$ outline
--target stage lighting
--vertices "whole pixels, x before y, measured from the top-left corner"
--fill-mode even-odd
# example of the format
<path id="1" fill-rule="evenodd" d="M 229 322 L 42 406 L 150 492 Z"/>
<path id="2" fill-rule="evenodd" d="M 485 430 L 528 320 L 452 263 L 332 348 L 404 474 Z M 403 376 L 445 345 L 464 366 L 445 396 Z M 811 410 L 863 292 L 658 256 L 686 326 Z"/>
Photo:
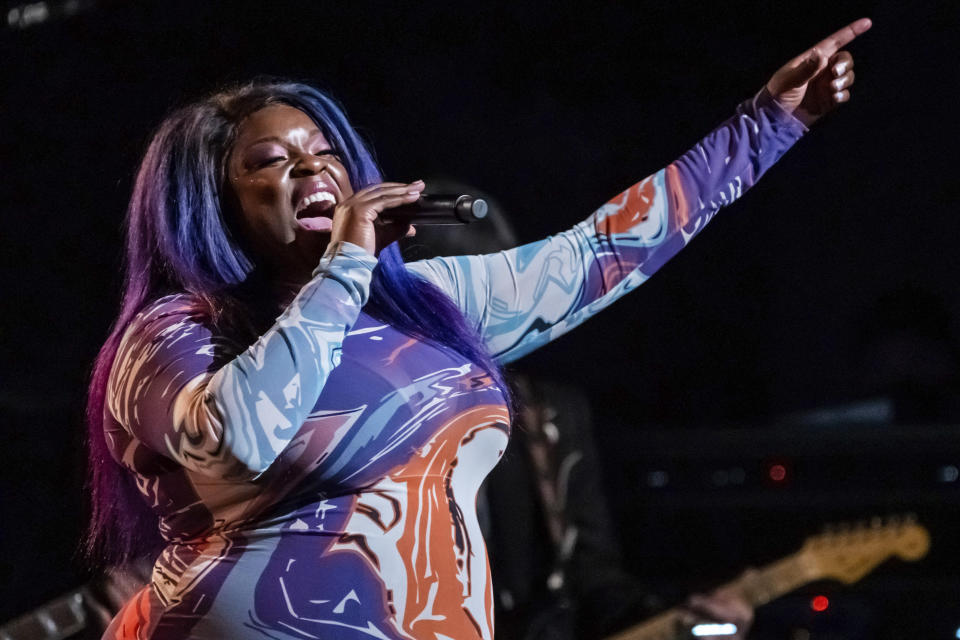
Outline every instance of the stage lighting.
<path id="1" fill-rule="evenodd" d="M 829 606 L 829 600 L 826 596 L 822 595 L 816 595 L 811 601 L 810 605 L 812 610 L 819 613 L 827 610 Z"/>
<path id="2" fill-rule="evenodd" d="M 691 634 L 696 637 L 713 636 L 731 636 L 737 634 L 737 629 L 736 625 L 729 623 L 718 624 L 714 623 L 708 624 L 698 624 L 691 629 Z"/>

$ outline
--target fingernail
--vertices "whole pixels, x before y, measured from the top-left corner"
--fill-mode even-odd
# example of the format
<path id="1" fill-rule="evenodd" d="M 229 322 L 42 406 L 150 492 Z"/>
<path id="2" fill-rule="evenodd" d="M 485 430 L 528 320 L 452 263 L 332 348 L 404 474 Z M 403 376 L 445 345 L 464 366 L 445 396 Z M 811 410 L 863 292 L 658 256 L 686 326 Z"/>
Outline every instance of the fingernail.
<path id="1" fill-rule="evenodd" d="M 835 101 L 840 102 L 843 98 L 843 93 L 841 92 L 837 92 L 833 94 Z"/>
<path id="2" fill-rule="evenodd" d="M 834 72 L 837 76 L 841 75 L 845 72 L 847 67 L 847 62 L 837 64 L 834 68 Z"/>
<path id="3" fill-rule="evenodd" d="M 834 88 L 837 89 L 842 89 L 843 85 L 843 80 L 841 79 L 837 79 L 831 83 Z"/>
<path id="4" fill-rule="evenodd" d="M 420 189 L 411 189 L 413 190 L 408 190 L 407 194 L 410 195 L 418 195 L 422 192 L 421 191 Z"/>

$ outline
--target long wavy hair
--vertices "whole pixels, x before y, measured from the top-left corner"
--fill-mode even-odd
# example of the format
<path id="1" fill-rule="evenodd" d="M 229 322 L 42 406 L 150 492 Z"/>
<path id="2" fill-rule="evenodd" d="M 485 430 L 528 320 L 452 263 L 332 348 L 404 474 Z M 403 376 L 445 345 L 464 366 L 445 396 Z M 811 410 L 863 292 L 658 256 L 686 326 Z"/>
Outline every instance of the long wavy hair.
<path id="1" fill-rule="evenodd" d="M 121 467 L 110 454 L 103 430 L 107 381 L 123 334 L 137 313 L 162 296 L 183 291 L 193 295 L 210 321 L 225 326 L 256 327 L 258 317 L 276 310 L 256 308 L 244 292 L 258 280 L 253 259 L 231 231 L 224 201 L 225 164 L 243 119 L 270 104 L 287 104 L 308 114 L 343 159 L 354 191 L 382 180 L 371 153 L 333 100 L 308 84 L 263 79 L 225 90 L 171 113 L 157 129 L 140 164 L 126 216 L 125 274 L 119 314 L 93 366 L 87 405 L 89 468 L 90 522 L 82 549 L 87 560 L 96 564 L 118 564 L 156 551 L 161 544 L 156 518 L 136 487 L 133 475 Z M 509 391 L 495 362 L 457 307 L 441 290 L 407 271 L 395 242 L 382 250 L 372 280 L 369 307 L 379 317 L 411 335 L 451 348 L 486 370 L 506 395 Z"/>

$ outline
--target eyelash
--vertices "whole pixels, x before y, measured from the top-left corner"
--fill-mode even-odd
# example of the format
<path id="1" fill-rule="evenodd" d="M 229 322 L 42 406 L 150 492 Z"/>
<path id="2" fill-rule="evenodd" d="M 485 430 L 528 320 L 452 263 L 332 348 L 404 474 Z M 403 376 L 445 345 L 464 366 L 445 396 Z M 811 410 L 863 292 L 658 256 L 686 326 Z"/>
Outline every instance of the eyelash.
<path id="1" fill-rule="evenodd" d="M 338 162 L 342 162 L 341 156 L 333 149 L 326 149 L 317 152 L 313 155 L 320 157 L 330 155 Z M 271 165 L 279 161 L 284 161 L 288 158 L 285 156 L 275 156 L 265 160 L 258 165 L 258 168 L 263 168 Z"/>
<path id="2" fill-rule="evenodd" d="M 331 148 L 316 152 L 314 155 L 318 156 L 323 156 L 327 155 L 331 156 L 339 162 L 342 162 L 342 159 L 339 153 L 335 150 Z"/>
<path id="3" fill-rule="evenodd" d="M 258 167 L 266 167 L 271 165 L 277 162 L 286 160 L 286 156 L 274 156 L 263 161 L 263 162 L 259 163 Z"/>

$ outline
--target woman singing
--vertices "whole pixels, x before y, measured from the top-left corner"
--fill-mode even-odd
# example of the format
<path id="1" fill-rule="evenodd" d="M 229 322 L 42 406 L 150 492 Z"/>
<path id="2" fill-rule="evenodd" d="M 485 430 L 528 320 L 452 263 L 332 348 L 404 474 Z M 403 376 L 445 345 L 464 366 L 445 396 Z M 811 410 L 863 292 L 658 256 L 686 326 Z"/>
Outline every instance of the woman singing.
<path id="1" fill-rule="evenodd" d="M 141 163 L 128 211 L 125 284 L 120 315 L 96 362 L 89 405 L 93 515 L 88 550 L 98 561 L 114 563 L 158 551 L 151 582 L 121 610 L 106 633 L 107 638 L 202 638 L 447 639 L 492 638 L 490 574 L 473 504 L 478 487 L 506 448 L 510 421 L 508 392 L 498 368 L 569 330 L 643 282 L 699 232 L 720 208 L 736 200 L 822 115 L 849 98 L 853 62 L 842 47 L 871 26 L 865 18 L 849 25 L 784 65 L 755 97 L 679 159 L 616 196 L 567 232 L 499 254 L 402 263 L 395 241 L 413 230 L 406 225 L 378 221 L 378 213 L 417 200 L 426 185 L 383 181 L 367 149 L 332 100 L 309 86 L 286 82 L 257 82 L 225 91 L 174 112 L 160 125 Z"/>

